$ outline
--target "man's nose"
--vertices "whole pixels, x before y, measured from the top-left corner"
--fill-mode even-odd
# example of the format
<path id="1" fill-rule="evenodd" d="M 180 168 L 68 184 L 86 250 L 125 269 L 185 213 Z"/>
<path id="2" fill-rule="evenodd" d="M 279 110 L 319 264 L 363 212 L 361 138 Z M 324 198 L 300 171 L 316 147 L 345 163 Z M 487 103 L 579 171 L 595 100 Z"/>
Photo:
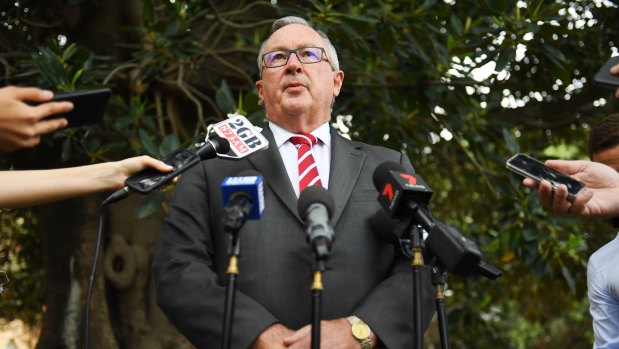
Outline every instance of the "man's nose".
<path id="1" fill-rule="evenodd" d="M 296 73 L 300 73 L 302 70 L 302 64 L 298 57 L 297 53 L 296 52 L 292 52 L 289 57 L 288 61 L 286 65 L 286 71 L 287 73 L 291 73 L 295 72 Z"/>

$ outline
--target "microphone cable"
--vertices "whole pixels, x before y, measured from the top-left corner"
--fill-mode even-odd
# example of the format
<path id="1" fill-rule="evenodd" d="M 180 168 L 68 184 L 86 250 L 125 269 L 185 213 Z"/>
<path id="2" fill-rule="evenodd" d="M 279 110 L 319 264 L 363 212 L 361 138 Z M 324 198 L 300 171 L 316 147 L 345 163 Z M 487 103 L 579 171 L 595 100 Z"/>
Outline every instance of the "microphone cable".
<path id="1" fill-rule="evenodd" d="M 85 304 L 85 313 L 83 335 L 83 349 L 88 349 L 89 341 L 90 306 L 96 271 L 98 261 L 102 243 L 104 222 L 104 209 L 110 204 L 121 200 L 125 198 L 129 195 L 129 191 L 127 187 L 125 187 L 116 191 L 106 198 L 100 205 L 98 211 L 99 221 L 96 241 L 95 246 L 95 251 L 93 259 L 91 271 L 89 276 L 87 292 Z"/>

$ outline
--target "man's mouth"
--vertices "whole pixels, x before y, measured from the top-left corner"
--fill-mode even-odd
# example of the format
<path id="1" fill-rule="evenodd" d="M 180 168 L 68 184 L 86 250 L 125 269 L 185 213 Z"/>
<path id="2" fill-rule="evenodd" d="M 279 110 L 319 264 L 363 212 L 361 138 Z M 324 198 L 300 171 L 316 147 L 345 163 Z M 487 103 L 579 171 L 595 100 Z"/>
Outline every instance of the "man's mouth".
<path id="1" fill-rule="evenodd" d="M 289 89 L 298 90 L 306 87 L 305 86 L 305 85 L 301 83 L 291 83 L 286 85 L 285 89 Z"/>

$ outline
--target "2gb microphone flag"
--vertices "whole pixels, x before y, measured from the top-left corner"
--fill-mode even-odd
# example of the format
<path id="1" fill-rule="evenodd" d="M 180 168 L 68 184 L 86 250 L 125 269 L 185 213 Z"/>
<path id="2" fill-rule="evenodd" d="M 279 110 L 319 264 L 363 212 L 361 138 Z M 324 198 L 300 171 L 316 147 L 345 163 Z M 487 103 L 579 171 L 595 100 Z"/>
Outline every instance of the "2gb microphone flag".
<path id="1" fill-rule="evenodd" d="M 219 154 L 219 157 L 225 157 L 235 159 L 239 159 L 257 151 L 267 149 L 269 144 L 266 138 L 242 115 L 236 114 L 228 114 L 229 118 L 216 124 L 209 126 L 208 134 L 213 133 L 228 140 L 230 144 L 230 151 L 225 154 Z"/>

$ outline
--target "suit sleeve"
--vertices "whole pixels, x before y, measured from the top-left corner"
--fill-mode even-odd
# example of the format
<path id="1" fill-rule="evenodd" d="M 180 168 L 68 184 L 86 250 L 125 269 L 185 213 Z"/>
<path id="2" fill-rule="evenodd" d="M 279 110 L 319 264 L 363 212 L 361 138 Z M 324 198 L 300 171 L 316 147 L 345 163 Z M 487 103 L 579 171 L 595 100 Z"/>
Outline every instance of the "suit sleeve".
<path id="1" fill-rule="evenodd" d="M 214 227 L 221 222 L 212 222 L 209 204 L 209 194 L 219 198 L 219 182 L 214 180 L 209 183 L 204 166 L 197 166 L 184 173 L 177 185 L 174 196 L 170 203 L 170 208 L 153 262 L 153 270 L 157 303 L 174 326 L 199 349 L 219 347 L 221 340 L 226 286 L 226 278 L 220 279 L 216 271 L 214 255 L 216 240 Z M 233 323 L 234 327 L 231 341 L 233 348 L 247 348 L 260 333 L 277 320 L 273 315 L 252 299 L 237 291 Z"/>
<path id="2" fill-rule="evenodd" d="M 409 348 L 414 342 L 413 291 L 413 272 L 411 260 L 400 253 L 396 253 L 393 269 L 388 277 L 374 288 L 373 290 L 355 310 L 354 314 L 367 323 L 385 347 L 392 349 Z M 422 329 L 424 333 L 435 311 L 433 289 L 431 282 L 429 267 L 424 266 L 421 272 L 419 289 L 421 293 L 422 315 Z M 413 167 L 408 158 L 403 153 L 400 158 L 400 164 L 408 171 L 413 172 Z"/>

